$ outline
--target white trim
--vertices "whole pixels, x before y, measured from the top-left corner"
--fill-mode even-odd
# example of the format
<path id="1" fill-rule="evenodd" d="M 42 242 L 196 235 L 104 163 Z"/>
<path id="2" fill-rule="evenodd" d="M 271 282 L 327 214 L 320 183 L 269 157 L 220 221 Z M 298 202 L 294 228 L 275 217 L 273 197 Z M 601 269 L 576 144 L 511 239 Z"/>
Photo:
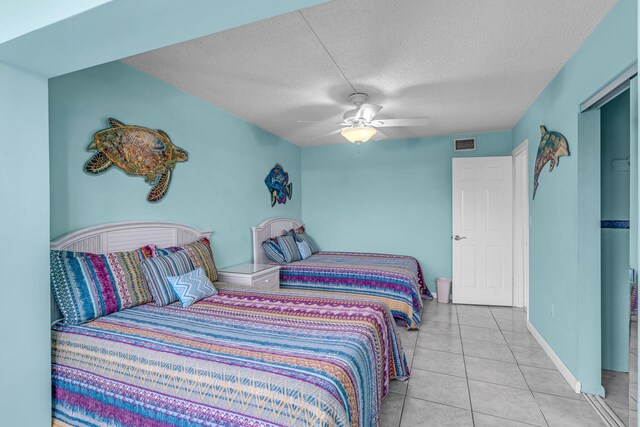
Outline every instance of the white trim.
<path id="1" fill-rule="evenodd" d="M 571 387 L 576 393 L 581 393 L 581 383 L 574 376 L 566 365 L 561 360 L 548 344 L 531 323 L 527 320 L 527 328 L 549 357 Z"/>
<path id="2" fill-rule="evenodd" d="M 289 230 L 293 228 L 297 228 L 305 224 L 295 218 L 277 217 L 275 218 L 270 218 L 263 221 L 256 226 L 252 228 L 253 260 L 253 264 L 268 264 L 272 263 L 266 256 L 262 247 L 262 242 L 270 238 L 281 236 L 283 231 Z"/>
<path id="3" fill-rule="evenodd" d="M 96 253 L 104 253 L 134 250 L 145 245 L 154 244 L 160 247 L 174 246 L 189 243 L 204 237 L 211 237 L 212 231 L 204 230 L 184 224 L 161 221 L 128 221 L 97 225 L 81 229 L 61 236 L 51 241 L 49 249 Z M 62 316 L 58 308 L 51 290 L 51 318 L 52 324 L 61 320 Z"/>
<path id="4" fill-rule="evenodd" d="M 524 139 L 515 149 L 513 149 L 511 154 L 515 157 L 516 156 L 520 154 L 524 151 L 527 151 L 528 147 L 528 139 Z"/>
<path id="5" fill-rule="evenodd" d="M 597 109 L 624 91 L 629 88 L 630 80 L 638 74 L 638 67 L 637 62 L 635 62 L 614 77 L 602 87 L 599 89 L 586 100 L 580 104 L 580 113 L 590 109 Z"/>
<path id="6" fill-rule="evenodd" d="M 514 224 L 513 237 L 513 250 L 515 255 L 516 248 L 521 247 L 523 255 L 522 266 L 522 273 L 518 272 L 515 256 L 513 258 L 514 289 L 513 294 L 513 305 L 516 307 L 525 307 L 528 312 L 529 294 L 529 201 L 528 188 L 529 184 L 528 169 L 528 139 L 524 139 L 512 152 L 513 164 L 513 220 Z M 517 160 L 520 156 L 524 156 L 524 160 L 525 168 L 523 176 L 524 181 L 523 185 L 524 189 L 519 189 L 516 182 Z M 524 191 L 524 203 L 522 215 L 524 217 L 519 218 L 516 211 L 516 201 L 520 191 Z M 522 240 L 517 238 L 518 234 L 515 229 L 518 219 L 522 222 L 524 229 L 522 235 Z M 522 274 L 523 281 L 515 281 L 516 274 Z"/>

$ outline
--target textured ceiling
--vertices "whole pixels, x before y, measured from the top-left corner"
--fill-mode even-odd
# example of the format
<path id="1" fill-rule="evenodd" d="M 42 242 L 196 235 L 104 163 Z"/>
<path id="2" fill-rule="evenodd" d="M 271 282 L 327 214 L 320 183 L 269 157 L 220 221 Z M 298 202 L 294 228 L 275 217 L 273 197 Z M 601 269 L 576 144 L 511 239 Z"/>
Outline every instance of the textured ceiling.
<path id="1" fill-rule="evenodd" d="M 430 126 L 409 128 L 383 128 L 390 139 L 510 129 L 611 8 L 616 0 L 335 0 L 323 4 L 128 58 L 124 62 L 222 108 L 293 143 L 303 146 L 346 142 L 340 135 L 320 136 L 337 129 L 343 113 L 352 108 L 347 96 L 355 89 L 370 94 L 369 102 L 385 107 L 375 119 L 429 116 Z M 298 120 L 316 120 L 320 123 L 297 123 Z"/>

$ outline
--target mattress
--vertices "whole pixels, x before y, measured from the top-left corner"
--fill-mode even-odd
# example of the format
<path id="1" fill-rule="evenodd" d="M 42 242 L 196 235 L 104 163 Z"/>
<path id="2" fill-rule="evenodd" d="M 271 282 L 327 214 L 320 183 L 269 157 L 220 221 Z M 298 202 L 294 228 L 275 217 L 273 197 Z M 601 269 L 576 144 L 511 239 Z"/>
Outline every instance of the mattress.
<path id="1" fill-rule="evenodd" d="M 246 426 L 376 426 L 381 402 L 392 378 L 406 378 L 409 374 L 405 356 L 390 311 L 380 302 L 334 298 L 281 291 L 277 294 L 224 290 L 185 309 L 176 303 L 163 307 L 147 304 L 117 312 L 81 325 L 56 325 L 52 332 L 53 426 L 137 425 L 154 426 L 193 425 Z"/>
<path id="2" fill-rule="evenodd" d="M 416 259 L 408 256 L 368 253 L 344 252 L 319 252 L 304 260 L 282 265 L 280 272 L 280 287 L 286 289 L 300 289 L 348 294 L 382 302 L 389 307 L 394 317 L 403 320 L 412 330 L 420 325 L 422 303 L 421 295 L 432 297 L 424 282 L 420 265 Z"/>

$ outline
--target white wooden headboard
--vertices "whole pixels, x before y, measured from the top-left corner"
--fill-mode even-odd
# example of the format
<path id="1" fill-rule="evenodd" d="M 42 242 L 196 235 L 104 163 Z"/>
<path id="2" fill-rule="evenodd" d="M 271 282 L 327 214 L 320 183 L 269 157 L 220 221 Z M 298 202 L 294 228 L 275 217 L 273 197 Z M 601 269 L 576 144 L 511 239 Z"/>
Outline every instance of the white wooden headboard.
<path id="1" fill-rule="evenodd" d="M 257 264 L 267 264 L 271 262 L 266 256 L 262 247 L 262 242 L 270 238 L 281 236 L 283 231 L 302 226 L 304 223 L 292 218 L 284 218 L 271 218 L 263 221 L 255 227 L 252 227 L 253 243 L 253 262 Z"/>
<path id="2" fill-rule="evenodd" d="M 206 231 L 187 225 L 178 223 L 154 221 L 132 221 L 130 222 L 121 222 L 99 225 L 81 229 L 64 235 L 52 240 L 50 245 L 50 249 L 95 253 L 103 253 L 134 250 L 149 244 L 154 244 L 161 248 L 189 243 L 204 237 L 210 237 L 213 231 Z M 51 293 L 51 319 L 53 323 L 63 318 Z"/>

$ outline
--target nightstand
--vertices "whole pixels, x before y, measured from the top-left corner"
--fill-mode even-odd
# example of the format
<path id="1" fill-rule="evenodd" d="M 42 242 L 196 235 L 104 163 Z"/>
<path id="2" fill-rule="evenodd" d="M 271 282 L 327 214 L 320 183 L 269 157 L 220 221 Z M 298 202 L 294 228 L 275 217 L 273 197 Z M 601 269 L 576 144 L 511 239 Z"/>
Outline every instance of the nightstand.
<path id="1" fill-rule="evenodd" d="M 280 265 L 250 264 L 241 264 L 224 268 L 218 271 L 218 282 L 214 283 L 217 288 L 224 289 L 249 290 L 255 290 L 266 291 L 279 289 L 280 282 L 279 275 Z"/>

